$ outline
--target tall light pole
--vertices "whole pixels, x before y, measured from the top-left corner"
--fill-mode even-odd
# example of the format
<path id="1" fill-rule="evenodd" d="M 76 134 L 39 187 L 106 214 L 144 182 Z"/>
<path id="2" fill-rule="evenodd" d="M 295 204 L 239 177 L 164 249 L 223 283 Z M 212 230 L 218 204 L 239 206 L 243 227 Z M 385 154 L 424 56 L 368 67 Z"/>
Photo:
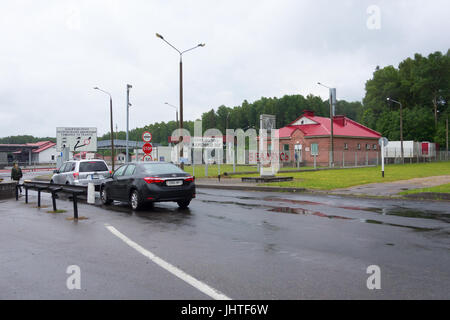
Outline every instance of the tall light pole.
<path id="1" fill-rule="evenodd" d="M 401 148 L 401 152 L 402 164 L 404 164 L 404 156 L 403 139 L 403 127 L 402 110 L 402 104 L 398 101 L 394 100 L 390 98 L 387 98 L 388 103 L 389 102 L 392 102 L 400 105 L 400 132 Z"/>
<path id="2" fill-rule="evenodd" d="M 203 47 L 206 45 L 203 43 L 199 44 L 196 46 L 192 48 L 182 51 L 181 51 L 174 46 L 166 40 L 165 40 L 163 36 L 157 33 L 156 32 L 156 36 L 165 42 L 171 47 L 179 53 L 180 59 L 180 64 L 179 62 L 180 70 L 180 81 L 179 79 L 180 85 L 179 83 L 180 89 L 180 106 L 179 104 L 180 111 L 180 115 L 179 128 L 183 130 L 183 76 L 182 59 L 182 55 L 187 52 L 195 49 L 199 47 Z M 180 157 L 182 157 L 183 153 L 183 151 L 180 147 Z M 180 137 L 180 142 L 182 141 L 182 137 Z"/>
<path id="3" fill-rule="evenodd" d="M 164 103 L 169 106 L 174 108 L 176 111 L 176 119 L 177 125 L 179 121 L 178 120 L 178 108 L 175 106 L 166 102 Z"/>
<path id="4" fill-rule="evenodd" d="M 97 87 L 94 87 L 95 90 L 98 90 L 105 93 L 106 94 L 110 97 L 110 118 L 111 136 L 111 149 L 112 167 L 113 172 L 114 170 L 114 158 L 115 154 L 114 149 L 114 139 L 113 120 L 112 99 L 112 97 L 110 93 L 101 89 Z"/>
<path id="5" fill-rule="evenodd" d="M 128 146 L 129 142 L 129 109 L 132 105 L 129 101 L 129 94 L 130 90 L 132 87 L 132 85 L 128 84 L 127 85 L 127 117 L 126 122 L 127 120 L 126 129 L 126 163 L 128 163 L 130 161 L 129 156 L 129 148 L 128 150 L 129 144 Z"/>
<path id="6" fill-rule="evenodd" d="M 329 99 L 330 103 L 330 127 L 331 125 L 330 132 L 330 148 L 331 146 L 330 163 L 331 167 L 334 167 L 334 138 L 333 119 L 335 114 L 336 98 L 336 88 L 332 88 L 325 85 L 319 82 L 318 81 L 318 85 L 325 87 L 329 89 L 330 97 Z"/>
<path id="7" fill-rule="evenodd" d="M 447 115 L 446 122 L 446 160 L 448 160 L 449 148 L 449 140 L 448 133 L 449 129 L 448 122 L 448 117 Z"/>

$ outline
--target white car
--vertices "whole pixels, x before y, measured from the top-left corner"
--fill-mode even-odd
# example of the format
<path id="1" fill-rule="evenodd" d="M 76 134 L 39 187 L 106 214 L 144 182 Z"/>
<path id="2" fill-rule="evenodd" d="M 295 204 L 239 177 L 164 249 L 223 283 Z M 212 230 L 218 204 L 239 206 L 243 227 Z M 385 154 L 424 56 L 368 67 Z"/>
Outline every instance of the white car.
<path id="1" fill-rule="evenodd" d="M 111 172 L 108 167 L 105 161 L 100 159 L 94 159 L 92 160 L 73 160 L 65 162 L 58 170 L 55 170 L 50 182 L 53 184 L 63 184 L 87 186 L 89 183 L 93 183 L 98 191 L 103 182 L 111 176 Z"/>

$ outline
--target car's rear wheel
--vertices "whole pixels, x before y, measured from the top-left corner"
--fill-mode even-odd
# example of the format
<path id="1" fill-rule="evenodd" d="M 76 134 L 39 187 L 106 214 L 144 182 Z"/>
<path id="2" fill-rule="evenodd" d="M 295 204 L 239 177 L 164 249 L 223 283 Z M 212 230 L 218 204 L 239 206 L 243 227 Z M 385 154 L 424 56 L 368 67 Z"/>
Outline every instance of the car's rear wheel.
<path id="1" fill-rule="evenodd" d="M 130 198 L 130 203 L 131 207 L 133 210 L 137 210 L 141 208 L 143 203 L 143 201 L 142 201 L 138 191 L 137 190 L 133 190 L 131 193 Z"/>
<path id="2" fill-rule="evenodd" d="M 102 203 L 105 205 L 108 205 L 112 203 L 112 201 L 113 200 L 109 199 L 108 193 L 105 187 L 101 187 L 100 195 Z"/>
<path id="3" fill-rule="evenodd" d="M 188 208 L 189 204 L 190 204 L 190 200 L 187 200 L 183 201 L 179 201 L 177 202 L 178 206 L 182 209 L 184 209 Z"/>

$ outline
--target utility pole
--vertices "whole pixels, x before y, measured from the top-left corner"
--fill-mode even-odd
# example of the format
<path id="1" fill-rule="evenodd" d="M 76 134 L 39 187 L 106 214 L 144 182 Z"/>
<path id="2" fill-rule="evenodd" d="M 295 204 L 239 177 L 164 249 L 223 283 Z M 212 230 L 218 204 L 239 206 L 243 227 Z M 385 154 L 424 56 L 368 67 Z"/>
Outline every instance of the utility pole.
<path id="1" fill-rule="evenodd" d="M 331 167 L 334 167 L 334 123 L 335 109 L 334 107 L 336 103 L 336 90 L 337 89 L 334 88 L 330 89 L 330 112 L 331 124 L 330 122 L 331 128 L 331 154 L 330 161 L 331 159 Z"/>
<path id="2" fill-rule="evenodd" d="M 129 151 L 128 146 L 129 142 L 129 108 L 131 107 L 131 103 L 129 101 L 129 95 L 130 89 L 133 87 L 131 86 L 133 85 L 127 84 L 127 115 L 126 134 L 126 163 L 128 163 L 130 161 L 129 156 Z"/>
<path id="3" fill-rule="evenodd" d="M 113 172 L 115 168 L 114 163 L 115 165 L 115 159 L 114 144 L 114 140 L 113 119 L 113 114 L 112 101 L 112 97 L 110 97 L 110 113 L 111 137 L 111 154 L 112 166 L 112 170 Z"/>
<path id="4" fill-rule="evenodd" d="M 112 97 L 110 93 L 101 89 L 98 87 L 94 87 L 94 90 L 98 90 L 103 92 L 109 96 L 110 98 L 110 124 L 111 136 L 110 134 L 111 142 L 111 154 L 112 166 L 112 170 L 113 172 L 115 168 L 114 165 L 114 153 L 115 155 L 114 148 L 114 137 L 113 118 Z"/>
<path id="5" fill-rule="evenodd" d="M 330 127 L 331 125 L 330 132 L 330 166 L 334 168 L 334 121 L 336 101 L 336 88 L 331 88 L 319 82 L 318 81 L 318 85 L 320 85 L 329 89 L 330 97 L 329 96 L 330 106 Z"/>
<path id="6" fill-rule="evenodd" d="M 168 103 L 169 102 L 165 102 L 166 105 L 173 107 L 176 111 L 176 120 L 177 126 L 179 126 L 178 113 L 178 109 L 177 107 L 173 105 Z"/>
<path id="7" fill-rule="evenodd" d="M 449 132 L 448 127 L 448 117 L 447 115 L 446 122 L 446 160 L 448 160 L 449 148 L 449 139 L 448 130 Z"/>
<path id="8" fill-rule="evenodd" d="M 389 102 L 393 102 L 400 105 L 400 132 L 401 148 L 401 152 L 402 164 L 404 164 L 404 156 L 403 139 L 403 124 L 402 107 L 402 103 L 398 101 L 394 100 L 390 98 L 387 98 L 388 103 Z"/>
<path id="9" fill-rule="evenodd" d="M 179 97 L 180 95 L 180 102 L 179 106 L 180 110 L 180 115 L 179 128 L 183 130 L 183 72 L 182 55 L 187 52 L 195 49 L 199 47 L 203 47 L 206 45 L 203 43 L 201 43 L 194 47 L 183 51 L 181 51 L 174 46 L 170 43 L 161 35 L 157 33 L 156 32 L 156 36 L 165 42 L 171 47 L 178 52 L 180 57 L 180 61 L 179 65 L 180 69 L 179 82 L 180 82 L 179 86 L 180 92 Z M 180 133 L 180 142 L 179 140 L 180 148 L 180 158 L 182 158 L 183 154 L 183 149 L 181 144 L 183 140 L 183 137 L 181 131 Z M 183 170 L 184 166 L 184 163 L 180 161 L 181 163 L 181 167 Z"/>
<path id="10" fill-rule="evenodd" d="M 403 138 L 403 120 L 402 109 L 402 105 L 400 102 L 400 132 L 401 148 L 401 152 L 402 164 L 404 164 L 404 155 Z"/>

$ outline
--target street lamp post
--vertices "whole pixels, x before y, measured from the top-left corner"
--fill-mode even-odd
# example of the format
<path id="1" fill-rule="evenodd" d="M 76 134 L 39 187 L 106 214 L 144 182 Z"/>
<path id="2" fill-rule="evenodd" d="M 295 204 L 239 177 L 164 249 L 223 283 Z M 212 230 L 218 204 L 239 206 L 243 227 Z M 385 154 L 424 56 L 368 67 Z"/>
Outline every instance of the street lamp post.
<path id="1" fill-rule="evenodd" d="M 199 47 L 203 47 L 206 45 L 203 43 L 199 44 L 196 46 L 192 48 L 182 51 L 181 51 L 174 46 L 166 40 L 165 40 L 163 36 L 157 33 L 156 32 L 156 36 L 165 42 L 171 47 L 179 53 L 180 59 L 180 64 L 179 62 L 180 70 L 180 78 L 179 82 L 180 90 L 179 96 L 180 94 L 180 106 L 179 104 L 180 111 L 180 115 L 179 128 L 183 130 L 183 76 L 182 59 L 182 55 L 187 52 L 195 49 Z M 183 153 L 183 151 L 180 147 L 180 157 L 182 157 Z M 182 142 L 182 137 L 180 137 L 180 142 Z"/>
<path id="2" fill-rule="evenodd" d="M 94 87 L 95 90 L 98 90 L 103 92 L 109 96 L 110 98 L 110 118 L 111 136 L 111 149 L 112 167 L 113 172 L 114 170 L 114 140 L 113 121 L 113 117 L 112 102 L 112 98 L 111 94 L 97 87 Z"/>
<path id="3" fill-rule="evenodd" d="M 331 150 L 330 159 L 330 163 L 331 167 L 334 167 L 334 124 L 333 126 L 334 120 L 336 99 L 336 88 L 332 88 L 325 85 L 319 82 L 318 81 L 318 85 L 325 87 L 329 89 L 330 97 L 329 99 L 330 103 L 330 146 Z"/>
<path id="4" fill-rule="evenodd" d="M 404 155 L 403 138 L 403 127 L 402 110 L 402 103 L 401 103 L 398 101 L 394 100 L 390 98 L 387 98 L 388 103 L 389 102 L 392 102 L 400 105 L 400 132 L 401 148 L 401 152 L 402 164 L 404 164 Z"/>
<path id="5" fill-rule="evenodd" d="M 446 122 L 446 160 L 448 160 L 449 148 L 449 139 L 448 134 L 449 130 L 448 121 L 448 117 L 447 115 Z"/>
<path id="6" fill-rule="evenodd" d="M 129 94 L 130 90 L 132 87 L 132 85 L 128 84 L 127 84 L 127 118 L 126 137 L 126 160 L 127 164 L 130 160 L 129 157 L 129 148 L 128 150 L 129 144 L 129 109 L 132 105 L 129 101 Z"/>
<path id="7" fill-rule="evenodd" d="M 176 111 L 176 122 L 178 126 L 178 108 L 175 106 L 166 102 L 164 103 L 169 106 L 174 108 Z"/>

